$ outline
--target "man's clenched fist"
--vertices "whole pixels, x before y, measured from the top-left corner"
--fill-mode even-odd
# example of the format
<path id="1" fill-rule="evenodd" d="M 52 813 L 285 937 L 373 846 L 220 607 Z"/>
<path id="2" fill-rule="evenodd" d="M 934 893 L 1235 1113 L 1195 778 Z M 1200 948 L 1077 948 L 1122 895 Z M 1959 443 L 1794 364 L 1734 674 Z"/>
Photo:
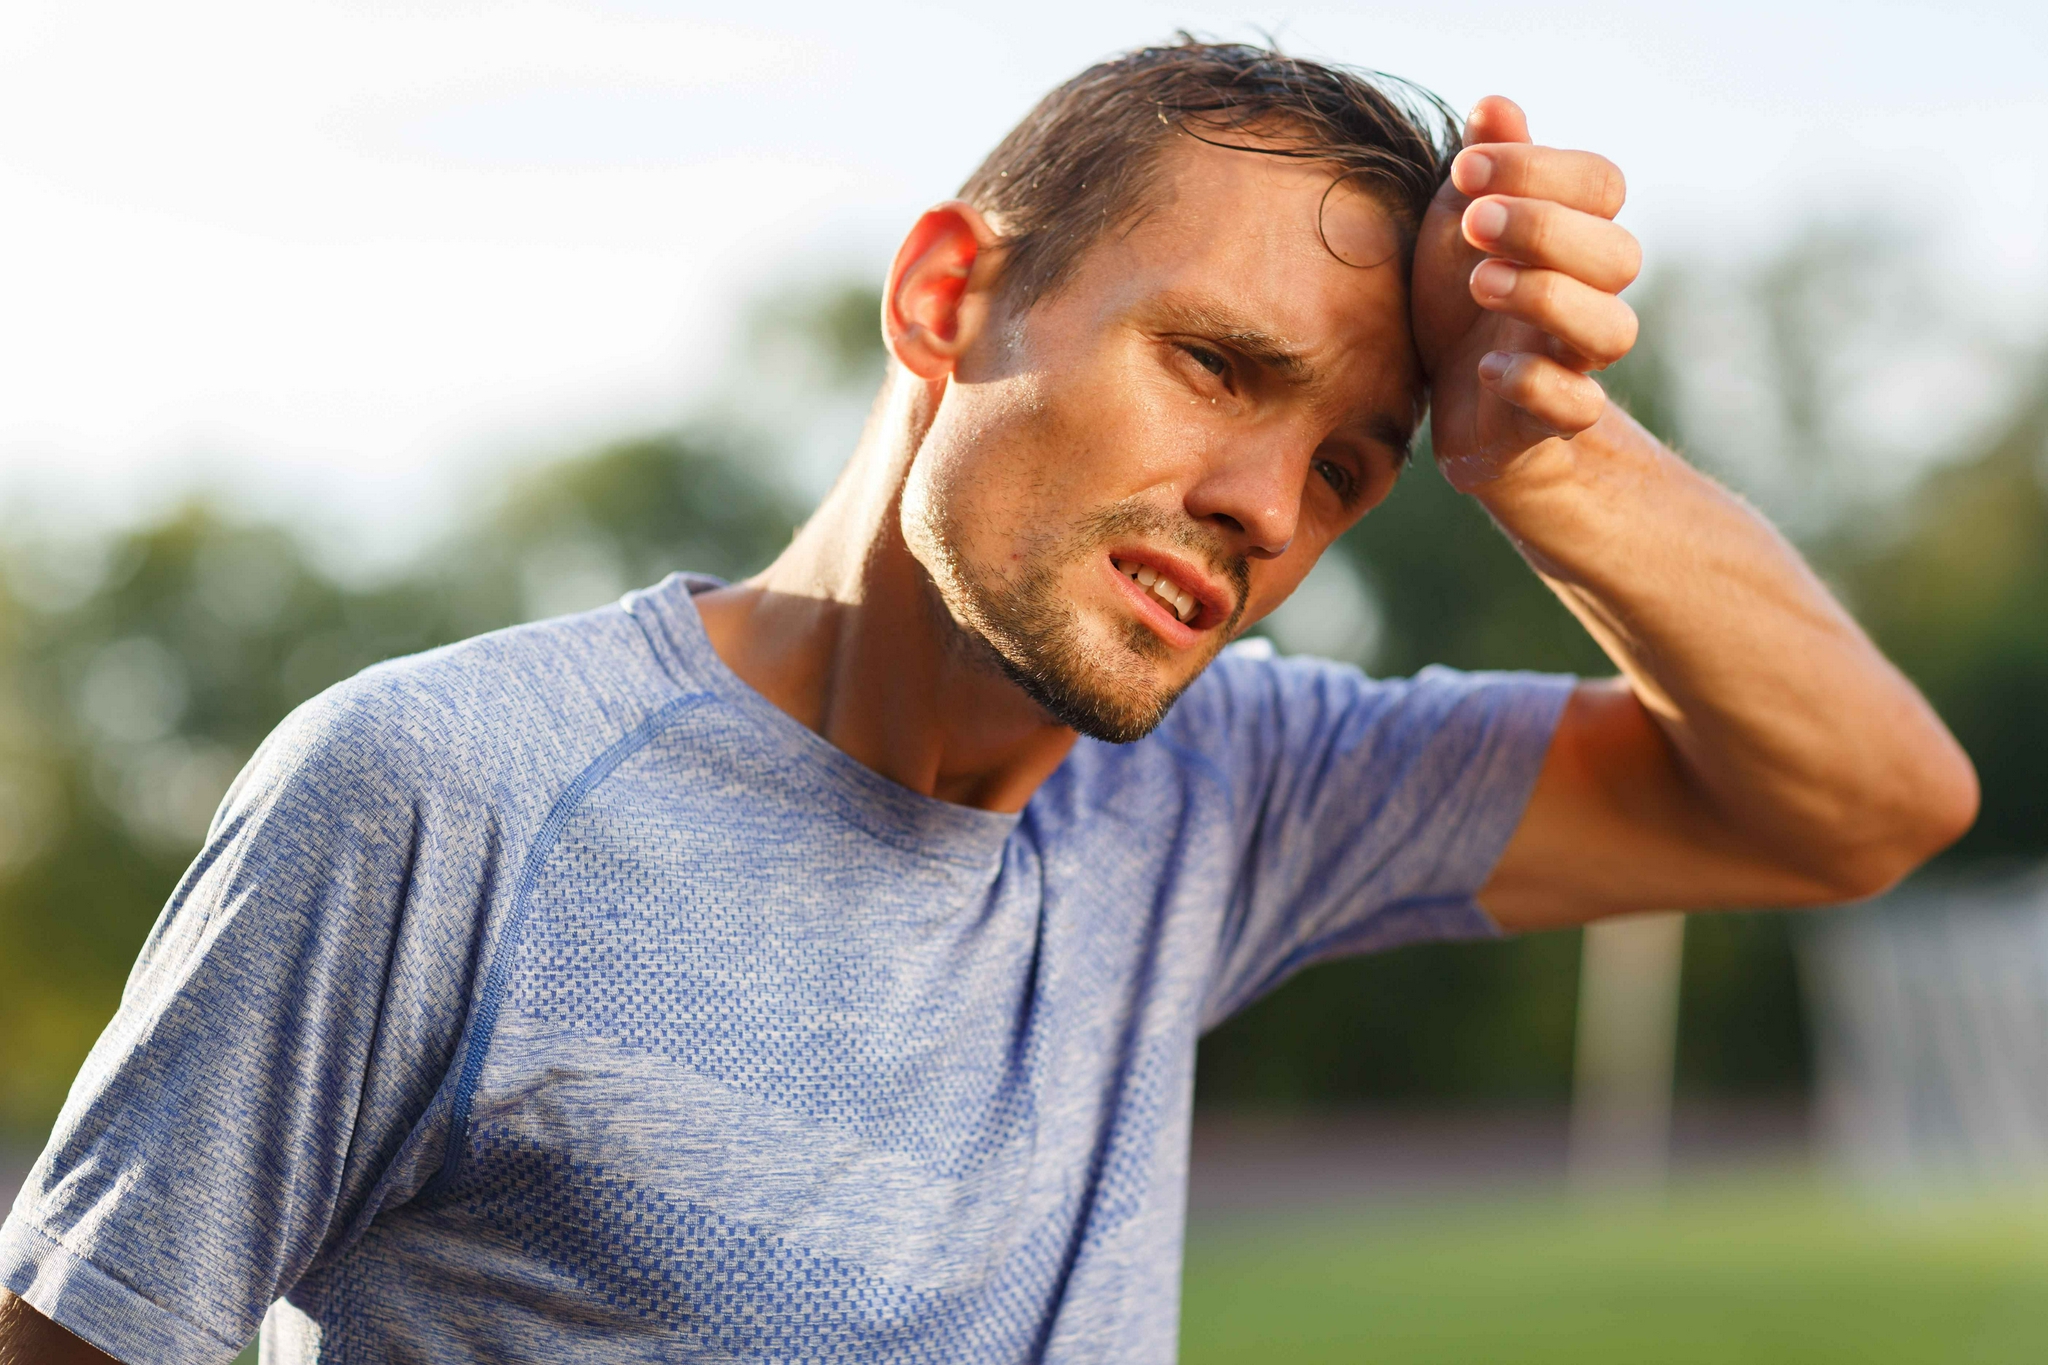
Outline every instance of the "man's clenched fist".
<path id="1" fill-rule="evenodd" d="M 1415 338 L 1432 393 L 1432 433 L 1437 458 L 1453 484 L 1469 492 L 1501 476 L 1529 449 L 1551 438 L 1570 438 L 1595 423 L 1606 407 L 1604 391 L 1587 375 L 1625 356 L 1637 337 L 1637 319 L 1618 295 L 1639 273 L 1642 253 L 1633 234 L 1611 221 L 1624 202 L 1624 180 L 1617 166 L 1596 154 L 1534 146 L 1519 106 L 1492 95 L 1478 103 L 1467 121 L 1465 143 L 1425 217 L 1416 250 L 1412 295 Z"/>

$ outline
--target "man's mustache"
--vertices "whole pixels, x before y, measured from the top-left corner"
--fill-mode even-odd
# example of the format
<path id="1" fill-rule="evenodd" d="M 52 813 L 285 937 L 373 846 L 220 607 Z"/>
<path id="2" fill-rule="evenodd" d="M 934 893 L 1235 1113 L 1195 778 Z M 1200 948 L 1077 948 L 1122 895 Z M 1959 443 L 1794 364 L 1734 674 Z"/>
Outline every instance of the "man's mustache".
<path id="1" fill-rule="evenodd" d="M 1244 611 L 1249 593 L 1250 557 L 1233 549 L 1218 531 L 1188 516 L 1184 511 L 1166 509 L 1136 496 L 1113 503 L 1089 515 L 1077 528 L 1077 543 L 1088 547 L 1124 538 L 1140 538 L 1167 545 L 1195 560 L 1231 585 L 1233 603 L 1231 614 L 1223 629 L 1229 635 Z"/>

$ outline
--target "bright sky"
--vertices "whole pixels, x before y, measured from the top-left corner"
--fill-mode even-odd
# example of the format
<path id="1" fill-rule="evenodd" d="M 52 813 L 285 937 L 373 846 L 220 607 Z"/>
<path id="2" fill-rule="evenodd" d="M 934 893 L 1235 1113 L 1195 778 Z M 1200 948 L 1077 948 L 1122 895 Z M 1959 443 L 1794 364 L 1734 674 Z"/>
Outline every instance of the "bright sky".
<path id="1" fill-rule="evenodd" d="M 2048 298 L 2047 6 L 1763 2 L 1302 4 L 1227 11 L 1120 0 L 947 7 L 895 0 L 747 7 L 662 3 L 310 3 L 305 0 L 114 5 L 11 0 L 0 23 L 0 489 L 99 518 L 128 516 L 195 482 L 355 529 L 366 545 L 404 543 L 447 514 L 460 471 L 683 413 L 720 384 L 739 303 L 779 278 L 875 269 L 916 210 L 945 195 L 1040 93 L 1098 56 L 1187 27 L 1232 38 L 1270 30 L 1291 50 L 1391 70 L 1431 85 L 1460 107 L 1496 89 L 1525 103 L 1539 139 L 1604 150 L 1630 174 L 1629 224 L 1659 256 L 1752 251 L 1815 215 L 1895 217 L 1927 234 L 1995 308 Z"/>

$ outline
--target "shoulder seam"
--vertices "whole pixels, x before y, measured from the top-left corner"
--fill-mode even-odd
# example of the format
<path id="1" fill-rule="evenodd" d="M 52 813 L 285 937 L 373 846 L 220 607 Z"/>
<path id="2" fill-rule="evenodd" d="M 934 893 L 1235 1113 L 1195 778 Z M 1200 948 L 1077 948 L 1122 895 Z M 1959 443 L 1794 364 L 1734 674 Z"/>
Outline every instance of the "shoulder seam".
<path id="1" fill-rule="evenodd" d="M 465 1146 L 475 1092 L 525 927 L 531 894 L 541 867 L 571 815 L 595 787 L 681 713 L 713 698 L 709 692 L 695 692 L 672 698 L 583 769 L 556 800 L 522 863 L 505 929 L 493 957 L 463 1052 L 441 1170 L 420 1190 L 420 1198 L 435 1196 L 453 1185 Z"/>
<path id="2" fill-rule="evenodd" d="M 673 685 L 688 690 L 702 690 L 703 682 L 687 676 L 688 670 L 665 626 L 658 633 L 639 610 L 625 606 L 623 598 L 620 605 L 639 632 L 657 666 Z M 651 588 L 644 600 L 652 604 Z"/>

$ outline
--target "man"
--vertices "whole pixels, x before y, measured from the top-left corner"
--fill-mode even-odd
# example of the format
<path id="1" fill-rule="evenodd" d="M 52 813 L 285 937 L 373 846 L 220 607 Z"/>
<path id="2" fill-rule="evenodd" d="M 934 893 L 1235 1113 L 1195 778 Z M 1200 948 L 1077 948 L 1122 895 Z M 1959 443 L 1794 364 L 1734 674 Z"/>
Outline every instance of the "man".
<path id="1" fill-rule="evenodd" d="M 1622 177 L 1599 156 L 1534 147 L 1515 105 L 1488 98 L 1457 135 L 1399 87 L 1249 47 L 1182 44 L 1099 65 L 1052 94 L 900 248 L 884 296 L 890 375 L 847 472 L 781 558 L 744 584 L 676 578 L 600 612 L 497 634 L 369 671 L 295 712 L 238 778 L 0 1238 L 10 1349 L 44 1360 L 225 1361 L 263 1320 L 268 1360 L 1172 1360 L 1193 1052 L 1199 1033 L 1313 959 L 1413 940 L 1558 926 L 1649 907 L 1813 904 L 1874 893 L 1962 832 L 1975 812 L 1974 774 L 1939 722 L 1767 524 L 1608 405 L 1589 374 L 1630 348 L 1637 245 L 1615 223 Z M 1427 395 L 1442 470 L 1483 505 L 1616 660 L 1618 682 L 1432 672 L 1399 682 L 1223 648 L 1280 601 L 1399 476 Z"/>

